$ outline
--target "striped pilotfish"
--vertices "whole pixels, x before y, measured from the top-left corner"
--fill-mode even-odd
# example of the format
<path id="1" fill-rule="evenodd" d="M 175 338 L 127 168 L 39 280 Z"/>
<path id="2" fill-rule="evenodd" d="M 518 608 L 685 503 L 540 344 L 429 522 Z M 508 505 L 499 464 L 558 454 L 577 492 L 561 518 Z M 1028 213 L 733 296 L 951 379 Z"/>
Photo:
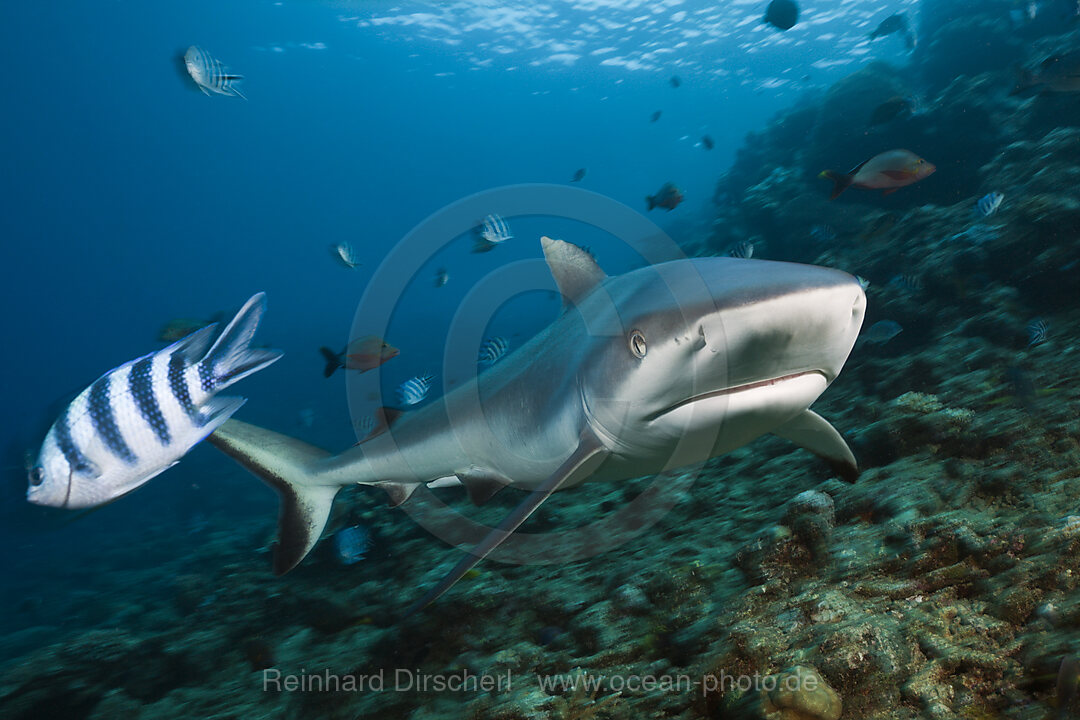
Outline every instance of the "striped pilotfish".
<path id="1" fill-rule="evenodd" d="M 991 192 L 979 199 L 976 204 L 976 214 L 983 217 L 989 217 L 996 213 L 1000 206 L 1004 198 L 1003 194 L 999 192 Z"/>
<path id="2" fill-rule="evenodd" d="M 1049 324 L 1044 320 L 1036 318 L 1027 327 L 1029 342 L 1028 347 L 1033 347 L 1046 342 L 1049 336 Z"/>
<path id="3" fill-rule="evenodd" d="M 414 377 L 402 383 L 397 390 L 398 399 L 400 404 L 408 406 L 419 404 L 425 398 L 429 391 L 434 380 L 433 376 L 429 374 L 426 374 Z"/>
<path id="4" fill-rule="evenodd" d="M 482 367 L 489 367 L 495 364 L 509 349 L 509 342 L 501 336 L 488 339 L 481 346 L 478 355 L 478 364 Z"/>
<path id="5" fill-rule="evenodd" d="M 728 249 L 727 254 L 729 257 L 741 259 L 749 259 L 753 257 L 755 247 L 753 243 L 748 241 L 743 241 L 734 245 Z"/>
<path id="6" fill-rule="evenodd" d="M 242 75 L 229 73 L 221 62 L 212 57 L 206 50 L 197 46 L 190 46 L 184 55 L 184 63 L 188 73 L 192 79 L 207 96 L 213 93 L 247 99 L 236 86 L 237 82 L 243 79 Z"/>
<path id="7" fill-rule="evenodd" d="M 499 244 L 513 238 L 509 227 L 505 220 L 496 214 L 489 214 L 483 221 L 482 225 L 477 229 L 477 233 L 474 239 L 473 253 L 488 252 Z"/>
<path id="8" fill-rule="evenodd" d="M 29 471 L 28 500 L 34 504 L 67 508 L 86 508 L 106 503 L 136 489 L 177 462 L 190 449 L 214 431 L 246 401 L 239 397 L 216 397 L 217 393 L 243 378 L 270 365 L 283 355 L 280 351 L 249 347 L 266 306 L 264 293 L 253 295 L 211 346 L 216 324 L 210 325 L 157 352 L 143 356 L 109 371 L 77 396 L 60 415 L 46 435 L 35 465 Z"/>

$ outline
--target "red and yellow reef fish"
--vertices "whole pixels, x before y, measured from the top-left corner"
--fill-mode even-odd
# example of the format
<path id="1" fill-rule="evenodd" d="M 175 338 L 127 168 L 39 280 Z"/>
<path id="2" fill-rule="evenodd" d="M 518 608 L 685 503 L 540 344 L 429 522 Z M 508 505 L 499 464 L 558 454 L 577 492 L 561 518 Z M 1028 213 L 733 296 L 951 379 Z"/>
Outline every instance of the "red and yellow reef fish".
<path id="1" fill-rule="evenodd" d="M 377 336 L 365 336 L 354 340 L 340 353 L 336 353 L 328 347 L 319 348 L 326 361 L 324 372 L 325 377 L 329 377 L 340 367 L 361 372 L 367 371 L 375 368 L 398 355 L 400 351 Z"/>
<path id="2" fill-rule="evenodd" d="M 823 171 L 818 177 L 832 180 L 834 185 L 829 199 L 834 199 L 849 187 L 854 187 L 872 190 L 884 190 L 883 195 L 889 195 L 898 189 L 912 184 L 926 178 L 936 171 L 936 166 L 906 149 L 895 149 L 878 154 L 859 165 L 847 174 L 838 173 L 830 170 Z"/>
<path id="3" fill-rule="evenodd" d="M 646 200 L 649 210 L 659 207 L 665 208 L 667 211 L 671 211 L 681 203 L 684 198 L 682 191 L 673 183 L 669 182 L 664 184 L 656 194 L 651 196 L 647 196 Z"/>

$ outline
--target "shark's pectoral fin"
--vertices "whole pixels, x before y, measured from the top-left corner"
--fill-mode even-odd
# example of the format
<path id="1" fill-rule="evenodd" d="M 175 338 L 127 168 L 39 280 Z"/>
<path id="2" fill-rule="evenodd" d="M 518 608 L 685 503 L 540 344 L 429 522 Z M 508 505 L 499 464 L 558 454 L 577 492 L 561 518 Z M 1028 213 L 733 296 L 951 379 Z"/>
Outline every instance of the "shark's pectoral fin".
<path id="1" fill-rule="evenodd" d="M 848 482 L 856 482 L 859 472 L 856 459 L 839 432 L 824 419 L 812 411 L 807 409 L 771 432 L 776 435 L 785 439 L 815 454 L 829 462 L 842 479 Z"/>
<path id="2" fill-rule="evenodd" d="M 604 281 L 607 276 L 589 252 L 580 247 L 561 240 L 557 240 L 544 236 L 541 241 L 545 258 L 566 305 L 577 303 Z"/>
<path id="3" fill-rule="evenodd" d="M 490 471 L 477 469 L 455 474 L 465 487 L 470 500 L 475 505 L 479 506 L 484 504 L 499 491 L 511 483 L 510 479 Z"/>
<path id="4" fill-rule="evenodd" d="M 273 570 L 276 575 L 282 575 L 297 565 L 315 545 L 327 523 L 334 498 L 340 486 L 318 484 L 312 480 L 314 462 L 329 456 L 325 451 L 281 434 L 235 420 L 229 420 L 208 438 L 212 444 L 261 478 L 279 494 L 281 501 L 279 513 L 279 536 L 274 548 Z"/>
<path id="5" fill-rule="evenodd" d="M 592 473 L 607 456 L 607 451 L 596 437 L 586 430 L 577 448 L 566 461 L 522 502 L 437 584 L 407 610 L 404 617 L 408 617 L 431 603 L 447 591 L 473 567 L 503 542 L 554 492 L 573 478 L 585 477 Z"/>

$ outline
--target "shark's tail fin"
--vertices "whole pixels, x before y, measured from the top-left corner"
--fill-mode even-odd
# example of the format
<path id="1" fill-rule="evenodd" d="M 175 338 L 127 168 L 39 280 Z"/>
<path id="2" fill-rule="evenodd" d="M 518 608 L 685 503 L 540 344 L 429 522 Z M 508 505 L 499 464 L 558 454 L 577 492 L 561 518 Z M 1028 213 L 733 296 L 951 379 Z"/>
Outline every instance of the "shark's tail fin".
<path id="1" fill-rule="evenodd" d="M 273 570 L 276 575 L 282 575 L 297 565 L 315 545 L 325 528 L 339 485 L 320 485 L 316 480 L 316 463 L 329 455 L 326 451 L 278 433 L 235 420 L 230 420 L 209 437 L 210 442 L 261 478 L 279 494 L 281 501 L 279 513 L 279 537 L 274 549 Z"/>

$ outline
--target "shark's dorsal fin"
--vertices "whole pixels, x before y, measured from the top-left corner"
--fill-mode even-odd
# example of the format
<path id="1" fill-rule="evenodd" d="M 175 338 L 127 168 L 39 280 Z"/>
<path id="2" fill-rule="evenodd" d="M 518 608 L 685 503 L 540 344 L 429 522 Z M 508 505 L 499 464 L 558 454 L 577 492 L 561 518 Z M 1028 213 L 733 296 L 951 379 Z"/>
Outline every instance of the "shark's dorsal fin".
<path id="1" fill-rule="evenodd" d="M 566 305 L 577 303 L 608 278 L 590 253 L 582 248 L 567 242 L 543 236 L 541 242 L 545 258 Z"/>

